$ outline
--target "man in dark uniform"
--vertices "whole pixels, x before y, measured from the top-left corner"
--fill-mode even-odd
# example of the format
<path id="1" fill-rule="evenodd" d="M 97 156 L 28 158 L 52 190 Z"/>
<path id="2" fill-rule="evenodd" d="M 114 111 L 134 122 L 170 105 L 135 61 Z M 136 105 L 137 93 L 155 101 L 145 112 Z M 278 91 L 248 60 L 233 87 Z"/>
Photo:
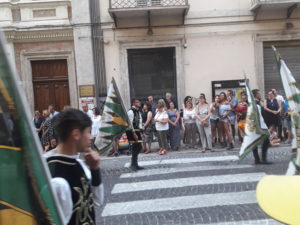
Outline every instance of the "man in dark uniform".
<path id="1" fill-rule="evenodd" d="M 262 159 L 261 161 L 258 152 L 258 147 L 256 147 L 253 151 L 253 155 L 255 159 L 255 164 L 271 164 L 271 162 L 267 161 L 267 152 L 269 145 L 269 138 L 267 138 L 262 144 Z M 259 90 L 257 89 L 253 89 L 252 91 L 255 101 L 257 105 L 260 116 L 260 121 L 262 129 L 268 130 L 266 129 L 268 129 L 264 121 L 263 115 L 264 115 L 263 111 L 263 107 L 261 105 L 261 95 Z"/>
<path id="2" fill-rule="evenodd" d="M 140 170 L 145 168 L 139 166 L 138 163 L 138 155 L 142 149 L 142 139 L 141 135 L 142 123 L 142 117 L 140 111 L 141 103 L 139 99 L 135 98 L 133 98 L 131 103 L 132 107 L 131 108 L 127 113 L 131 123 L 132 123 L 133 128 L 134 129 L 126 132 L 128 140 L 131 145 L 132 149 L 132 153 L 131 164 L 130 168 L 134 171 Z"/>

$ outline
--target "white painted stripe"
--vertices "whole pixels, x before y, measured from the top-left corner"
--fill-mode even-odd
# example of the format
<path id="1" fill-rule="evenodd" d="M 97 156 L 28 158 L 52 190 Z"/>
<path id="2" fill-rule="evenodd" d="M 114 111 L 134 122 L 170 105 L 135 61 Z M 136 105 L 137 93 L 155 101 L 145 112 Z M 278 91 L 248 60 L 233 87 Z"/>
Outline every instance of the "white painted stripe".
<path id="1" fill-rule="evenodd" d="M 256 191 L 246 191 L 244 192 L 222 193 L 201 195 L 189 196 L 176 197 L 172 198 L 167 198 L 148 200 L 143 200 L 127 202 L 117 203 L 108 203 L 105 207 L 102 213 L 103 217 L 107 216 L 111 216 L 127 214 L 144 213 L 153 212 L 170 211 L 179 210 L 183 210 L 195 208 L 210 207 L 228 205 L 245 204 L 249 204 L 256 203 Z"/>
<path id="2" fill-rule="evenodd" d="M 251 168 L 254 166 L 248 165 L 218 165 L 216 166 L 198 166 L 186 167 L 172 168 L 154 169 L 150 169 L 140 170 L 136 172 L 129 173 L 125 173 L 120 176 L 120 178 L 131 178 L 148 176 L 155 175 L 168 174 L 172 173 L 185 172 L 201 171 L 212 170 L 219 170 L 236 169 Z"/>
<path id="3" fill-rule="evenodd" d="M 246 182 L 252 182 L 259 181 L 266 173 L 244 173 L 242 174 L 219 175 L 215 176 L 207 176 L 184 178 L 170 179 L 151 181 L 138 182 L 130 183 L 121 183 L 117 184 L 113 187 L 112 194 L 129 192 L 140 191 L 159 189 L 174 188 L 178 188 L 190 186 L 204 185 L 213 184 L 239 183 Z"/>
<path id="4" fill-rule="evenodd" d="M 154 165 L 161 164 L 169 164 L 188 163 L 204 162 L 221 161 L 225 161 L 238 160 L 238 156 L 232 155 L 231 156 L 227 156 L 209 157 L 193 158 L 189 158 L 171 159 L 167 159 L 148 161 L 139 161 L 139 165 L 144 166 Z M 129 167 L 131 163 L 127 163 L 126 162 L 125 167 Z"/>
<path id="5" fill-rule="evenodd" d="M 246 220 L 240 221 L 224 222 L 218 223 L 202 224 L 195 224 L 198 225 L 278 225 L 283 224 L 275 221 L 276 220 L 268 219 L 261 219 L 259 220 Z"/>

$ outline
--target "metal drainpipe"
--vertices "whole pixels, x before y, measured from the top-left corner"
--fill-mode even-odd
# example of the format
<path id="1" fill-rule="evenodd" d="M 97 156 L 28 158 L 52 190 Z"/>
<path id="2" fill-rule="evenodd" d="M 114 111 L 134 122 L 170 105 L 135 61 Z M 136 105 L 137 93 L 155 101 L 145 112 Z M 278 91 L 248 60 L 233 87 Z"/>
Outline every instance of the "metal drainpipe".
<path id="1" fill-rule="evenodd" d="M 89 0 L 90 7 L 91 29 L 91 34 L 93 50 L 94 67 L 95 83 L 95 87 L 96 105 L 101 108 L 103 107 L 103 98 L 105 101 L 105 98 L 107 94 L 106 77 L 104 48 L 103 39 L 103 33 L 101 25 L 100 8 L 100 0 Z"/>

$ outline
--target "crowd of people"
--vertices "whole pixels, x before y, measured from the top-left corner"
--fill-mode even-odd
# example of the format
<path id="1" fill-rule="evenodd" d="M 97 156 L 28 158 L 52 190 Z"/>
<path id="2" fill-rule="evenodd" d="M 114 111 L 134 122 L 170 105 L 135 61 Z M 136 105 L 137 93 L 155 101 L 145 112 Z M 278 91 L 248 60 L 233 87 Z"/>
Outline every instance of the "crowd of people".
<path id="1" fill-rule="evenodd" d="M 224 148 L 230 150 L 243 141 L 245 134 L 245 128 L 247 113 L 248 102 L 246 92 L 241 92 L 239 100 L 235 95 L 234 91 L 228 89 L 227 93 L 223 92 L 216 95 L 212 103 L 208 103 L 205 94 L 201 93 L 197 99 L 190 96 L 185 96 L 181 111 L 178 108 L 178 104 L 173 98 L 171 93 L 166 93 L 165 97 L 155 102 L 152 96 L 148 96 L 147 101 L 143 103 L 139 109 L 141 113 L 142 121 L 142 128 L 143 150 L 146 154 L 152 152 L 151 143 L 157 138 L 159 145 L 159 149 L 155 151 L 159 154 L 165 154 L 170 150 L 178 150 L 181 148 L 190 148 L 200 149 L 201 152 L 214 151 L 218 148 Z M 264 100 L 259 100 L 262 107 L 262 115 L 270 132 L 269 146 L 277 146 L 283 141 L 289 145 L 291 142 L 291 119 L 288 108 L 288 102 L 284 100 L 283 96 L 277 94 L 276 88 L 268 91 L 268 97 Z"/>
<path id="2" fill-rule="evenodd" d="M 35 111 L 33 119 L 33 122 L 36 129 L 36 131 L 41 141 L 42 146 L 44 152 L 47 152 L 57 147 L 58 142 L 57 137 L 57 135 L 53 126 L 53 123 L 56 118 L 56 117 L 60 112 L 56 111 L 55 106 L 53 105 L 49 105 L 48 109 L 43 110 L 41 115 L 40 111 Z M 88 115 L 92 122 L 91 133 L 91 134 L 94 140 L 98 134 L 100 126 L 101 115 L 100 114 L 100 110 L 97 106 L 91 110 L 89 109 L 87 104 L 83 103 L 85 104 L 82 104 L 82 111 L 87 115 Z M 69 106 L 64 106 L 63 110 L 69 109 L 71 107 Z"/>
<path id="3" fill-rule="evenodd" d="M 238 142 L 242 143 L 245 133 L 245 129 L 247 110 L 248 105 L 247 96 L 244 91 L 240 95 L 239 100 L 231 89 L 226 92 L 222 92 L 216 95 L 211 103 L 208 103 L 205 94 L 201 93 L 198 98 L 186 96 L 180 110 L 178 105 L 170 92 L 156 102 L 152 96 L 148 96 L 146 102 L 142 103 L 138 110 L 141 114 L 141 136 L 143 143 L 143 152 L 147 154 L 154 151 L 161 155 L 165 154 L 171 150 L 176 151 L 182 148 L 191 149 L 191 148 L 198 149 L 204 153 L 208 151 L 214 152 L 218 148 L 225 148 L 231 151 Z M 270 133 L 270 146 L 278 146 L 283 141 L 289 145 L 291 142 L 291 120 L 288 109 L 288 102 L 284 100 L 283 96 L 277 94 L 276 88 L 268 91 L 268 97 L 260 102 L 262 106 L 262 115 Z M 42 115 L 39 111 L 35 111 L 33 121 L 45 152 L 55 148 L 57 145 L 57 139 L 51 122 L 54 117 L 59 114 L 54 105 L 49 105 L 48 109 L 42 111 Z M 82 104 L 82 111 L 90 117 L 92 121 L 92 126 L 91 133 L 94 140 L 99 131 L 101 117 L 99 108 L 96 107 L 90 110 L 87 104 Z M 159 149 L 153 150 L 152 142 L 158 140 Z M 65 106 L 64 110 L 71 107 Z"/>

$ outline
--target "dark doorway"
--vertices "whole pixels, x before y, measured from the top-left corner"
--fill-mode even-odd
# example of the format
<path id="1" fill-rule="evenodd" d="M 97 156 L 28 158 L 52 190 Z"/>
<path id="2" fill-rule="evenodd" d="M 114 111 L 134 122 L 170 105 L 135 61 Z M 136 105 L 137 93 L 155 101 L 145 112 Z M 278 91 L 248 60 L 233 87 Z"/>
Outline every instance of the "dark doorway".
<path id="1" fill-rule="evenodd" d="M 210 82 L 212 83 L 212 101 L 214 101 L 215 96 L 223 92 L 227 93 L 228 90 L 232 90 L 234 92 L 235 98 L 236 96 L 239 100 L 241 98 L 241 94 L 246 91 L 245 88 L 245 81 L 244 79 L 242 80 L 228 80 L 214 81 Z"/>
<path id="2" fill-rule="evenodd" d="M 147 96 L 152 95 L 156 99 L 162 98 L 166 92 L 171 92 L 177 101 L 176 69 L 175 47 L 168 47 L 166 48 L 135 49 L 128 50 L 128 63 L 129 71 L 130 93 L 130 98 L 137 97 L 143 100 L 146 100 Z"/>
<path id="3" fill-rule="evenodd" d="M 54 104 L 58 110 L 62 110 L 65 105 L 70 105 L 70 101 L 68 80 L 68 76 L 67 59 L 62 59 L 60 60 L 45 60 L 31 61 L 32 71 L 32 78 L 33 82 L 34 96 L 35 110 L 39 110 L 40 112 L 45 109 L 47 109 L 50 104 Z"/>
<path id="4" fill-rule="evenodd" d="M 271 45 L 275 46 L 279 52 L 282 58 L 285 62 L 296 80 L 298 86 L 300 82 L 300 41 L 286 41 L 284 42 L 268 42 L 264 43 L 263 53 L 264 59 L 264 84 L 265 94 L 267 94 L 269 90 L 275 88 L 279 94 L 285 97 L 285 93 L 283 87 L 278 67 L 273 50 L 272 51 Z"/>

